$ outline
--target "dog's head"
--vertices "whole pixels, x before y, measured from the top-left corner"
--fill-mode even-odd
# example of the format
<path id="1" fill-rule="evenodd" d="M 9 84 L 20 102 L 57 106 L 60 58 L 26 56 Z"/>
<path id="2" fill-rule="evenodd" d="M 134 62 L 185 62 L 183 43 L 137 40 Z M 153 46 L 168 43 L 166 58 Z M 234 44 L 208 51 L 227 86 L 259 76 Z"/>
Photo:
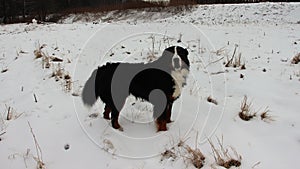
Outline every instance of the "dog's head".
<path id="1" fill-rule="evenodd" d="M 188 58 L 188 50 L 179 46 L 172 46 L 166 49 L 165 49 L 162 55 L 162 56 L 166 62 L 164 63 L 168 63 L 171 68 L 171 71 L 177 71 L 185 69 L 189 70 L 190 64 Z"/>
<path id="2" fill-rule="evenodd" d="M 161 58 L 162 59 L 164 64 L 168 64 L 169 65 L 164 65 L 170 70 L 167 70 L 173 78 L 175 80 L 175 84 L 174 88 L 175 90 L 173 96 L 174 98 L 178 98 L 181 92 L 181 88 L 186 85 L 186 80 L 189 73 L 190 65 L 190 63 L 188 57 L 188 50 L 179 46 L 172 46 L 168 48 L 164 50 L 164 51 Z"/>

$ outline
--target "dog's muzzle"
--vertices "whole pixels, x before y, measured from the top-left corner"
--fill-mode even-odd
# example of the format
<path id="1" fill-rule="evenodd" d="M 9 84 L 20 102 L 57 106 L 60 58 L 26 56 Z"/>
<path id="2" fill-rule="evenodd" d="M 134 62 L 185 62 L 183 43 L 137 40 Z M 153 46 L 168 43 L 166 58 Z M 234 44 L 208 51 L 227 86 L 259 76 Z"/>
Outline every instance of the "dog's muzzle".
<path id="1" fill-rule="evenodd" d="M 181 62 L 179 58 L 174 58 L 173 61 L 173 65 L 174 69 L 177 69 L 175 70 L 180 69 L 181 69 Z"/>

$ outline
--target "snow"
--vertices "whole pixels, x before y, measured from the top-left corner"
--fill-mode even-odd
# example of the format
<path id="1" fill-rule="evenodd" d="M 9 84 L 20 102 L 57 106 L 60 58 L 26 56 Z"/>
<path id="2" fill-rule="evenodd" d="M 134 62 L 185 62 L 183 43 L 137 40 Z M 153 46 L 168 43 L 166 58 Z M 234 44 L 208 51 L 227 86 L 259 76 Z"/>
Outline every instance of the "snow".
<path id="1" fill-rule="evenodd" d="M 175 145 L 181 140 L 194 149 L 196 145 L 206 157 L 204 168 L 223 168 L 216 165 L 211 148 L 206 138 L 210 138 L 217 147 L 217 137 L 224 140 L 224 147 L 232 146 L 242 157 L 240 168 L 296 168 L 295 162 L 299 156 L 300 133 L 299 127 L 300 117 L 298 106 L 300 99 L 300 65 L 291 64 L 292 58 L 300 52 L 300 3 L 261 3 L 257 4 L 221 5 L 210 5 L 196 6 L 180 13 L 174 8 L 160 12 L 132 10 L 124 14 L 113 12 L 99 14 L 73 15 L 63 19 L 61 24 L 17 24 L 0 26 L 0 69 L 8 71 L 0 73 L 0 139 L 0 150 L 1 168 L 36 168 L 36 162 L 33 157 L 37 157 L 34 140 L 28 122 L 32 128 L 42 152 L 45 168 L 121 168 L 130 169 L 175 168 L 195 168 L 183 158 L 184 154 L 173 161 L 169 159 L 161 161 L 161 153 Z M 151 113 L 152 105 L 129 96 L 121 113 L 120 123 L 124 129 L 123 133 L 112 129 L 109 122 L 102 118 L 103 105 L 100 100 L 91 108 L 84 107 L 80 96 L 72 96 L 80 93 L 83 86 L 93 70 L 109 61 L 140 62 L 148 62 L 161 55 L 162 50 L 171 45 L 180 45 L 188 48 L 190 53 L 191 71 L 181 96 L 174 104 L 172 118 L 174 122 L 168 125 L 168 132 L 156 132 Z M 242 121 L 238 115 L 241 103 L 245 94 L 252 103 L 252 108 L 259 116 L 249 121 Z M 52 63 L 49 69 L 42 69 L 42 59 L 35 59 L 34 51 L 44 44 L 43 53 L 65 59 L 62 63 Z M 68 92 L 65 87 L 65 79 L 56 80 L 50 75 L 59 67 L 72 77 L 72 91 Z M 232 56 L 236 46 L 236 55 L 241 54 L 241 62 L 245 63 L 246 69 L 225 67 L 223 63 Z M 260 114 L 267 106 L 274 121 L 266 122 L 260 119 Z M 6 120 L 8 107 L 12 107 L 12 120 Z M 217 105 L 206 102 L 209 96 L 217 100 Z M 65 145 L 69 145 L 69 149 L 64 149 Z M 33 99 L 35 94 L 38 102 Z M 245 76 L 240 79 L 240 73 Z M 182 42 L 178 43 L 179 38 Z"/>

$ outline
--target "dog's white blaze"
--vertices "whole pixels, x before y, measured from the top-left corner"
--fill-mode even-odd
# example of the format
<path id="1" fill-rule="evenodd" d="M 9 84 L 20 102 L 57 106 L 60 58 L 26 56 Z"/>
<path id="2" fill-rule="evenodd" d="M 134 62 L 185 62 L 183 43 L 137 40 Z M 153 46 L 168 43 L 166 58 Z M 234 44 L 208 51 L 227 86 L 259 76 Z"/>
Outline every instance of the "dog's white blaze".
<path id="1" fill-rule="evenodd" d="M 180 66 L 177 70 L 181 69 L 182 65 L 182 62 L 180 57 L 177 53 L 177 47 L 175 47 L 174 52 L 175 52 L 172 59 L 172 66 L 175 67 L 174 60 L 174 58 L 178 58 L 180 60 L 179 65 Z"/>
<path id="2" fill-rule="evenodd" d="M 182 89 L 183 86 L 186 82 L 186 78 L 189 72 L 189 70 L 185 69 L 179 69 L 181 70 L 177 70 L 171 71 L 171 75 L 175 80 L 175 90 L 173 94 L 173 97 L 176 98 L 180 96 Z"/>

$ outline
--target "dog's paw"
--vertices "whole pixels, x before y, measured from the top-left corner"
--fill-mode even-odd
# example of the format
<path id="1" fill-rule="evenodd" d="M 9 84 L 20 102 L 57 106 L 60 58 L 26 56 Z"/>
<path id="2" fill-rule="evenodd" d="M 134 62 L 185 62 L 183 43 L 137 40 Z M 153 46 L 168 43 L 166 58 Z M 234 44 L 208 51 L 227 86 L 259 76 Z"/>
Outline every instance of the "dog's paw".
<path id="1" fill-rule="evenodd" d="M 157 120 L 156 122 L 157 132 L 163 131 L 167 131 L 167 124 L 166 126 L 167 122 L 163 120 L 161 121 L 162 120 Z"/>
<path id="2" fill-rule="evenodd" d="M 112 120 L 112 126 L 115 130 L 116 129 L 120 131 L 123 131 L 123 129 L 117 121 Z"/>
<path id="3" fill-rule="evenodd" d="M 175 121 L 169 120 L 167 120 L 167 123 L 171 123 Z"/>
<path id="4" fill-rule="evenodd" d="M 122 132 L 124 131 L 123 127 L 120 126 L 120 128 L 118 130 Z"/>
<path id="5" fill-rule="evenodd" d="M 122 128 L 121 126 L 117 128 L 113 127 L 113 129 L 118 130 L 121 132 L 123 132 L 124 131 L 123 126 Z"/>
<path id="6" fill-rule="evenodd" d="M 104 114 L 103 118 L 107 120 L 111 120 L 112 119 L 108 116 L 105 116 Z"/>
<path id="7" fill-rule="evenodd" d="M 165 128 L 159 128 L 158 127 L 157 132 L 166 131 L 169 129 Z"/>
<path id="8" fill-rule="evenodd" d="M 118 130 L 122 132 L 124 131 L 123 127 L 119 126 L 118 128 L 112 127 L 116 130 Z"/>

